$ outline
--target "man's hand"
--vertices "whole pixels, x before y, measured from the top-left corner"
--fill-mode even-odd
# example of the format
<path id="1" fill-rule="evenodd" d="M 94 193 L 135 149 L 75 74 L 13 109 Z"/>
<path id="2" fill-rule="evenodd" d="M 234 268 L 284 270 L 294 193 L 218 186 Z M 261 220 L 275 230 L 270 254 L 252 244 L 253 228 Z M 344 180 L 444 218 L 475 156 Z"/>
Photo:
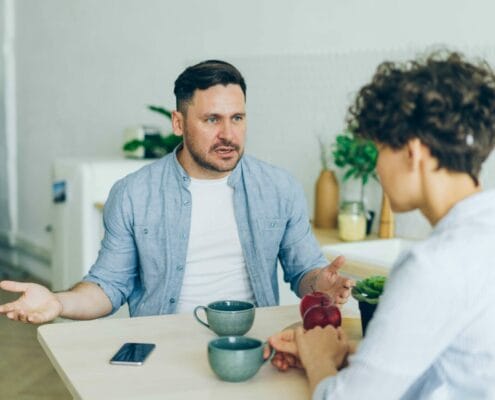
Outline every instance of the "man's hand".
<path id="1" fill-rule="evenodd" d="M 15 301 L 6 304 L 0 305 L 0 314 L 6 315 L 9 319 L 38 324 L 48 322 L 58 317 L 62 312 L 62 305 L 54 293 L 41 285 L 33 283 L 25 283 L 10 281 L 0 281 L 0 288 L 7 291 L 22 293 L 21 297 Z"/>
<path id="2" fill-rule="evenodd" d="M 327 293 L 332 297 L 337 304 L 344 304 L 350 295 L 351 289 L 355 284 L 354 280 L 339 275 L 338 270 L 345 264 L 345 259 L 342 255 L 332 261 L 332 263 L 316 272 L 316 277 L 315 277 L 313 290 Z"/>

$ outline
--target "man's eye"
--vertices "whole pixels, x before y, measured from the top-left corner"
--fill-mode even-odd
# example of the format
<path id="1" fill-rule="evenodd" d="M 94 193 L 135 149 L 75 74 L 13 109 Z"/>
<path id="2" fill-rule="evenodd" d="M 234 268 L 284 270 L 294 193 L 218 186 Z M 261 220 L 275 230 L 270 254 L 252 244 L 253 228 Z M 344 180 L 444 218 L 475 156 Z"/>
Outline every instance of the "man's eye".
<path id="1" fill-rule="evenodd" d="M 237 115 L 233 117 L 233 120 L 237 122 L 241 121 L 245 118 L 244 117 L 240 115 Z"/>
<path id="2" fill-rule="evenodd" d="M 208 117 L 206 120 L 206 122 L 211 123 L 215 123 L 219 120 L 215 117 Z"/>

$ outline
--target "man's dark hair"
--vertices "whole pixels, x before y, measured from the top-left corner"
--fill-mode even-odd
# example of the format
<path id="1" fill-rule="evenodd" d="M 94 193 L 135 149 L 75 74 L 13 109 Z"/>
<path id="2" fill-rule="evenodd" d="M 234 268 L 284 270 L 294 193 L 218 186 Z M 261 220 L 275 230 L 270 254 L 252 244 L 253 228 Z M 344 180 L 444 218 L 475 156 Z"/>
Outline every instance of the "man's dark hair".
<path id="1" fill-rule="evenodd" d="M 468 173 L 477 185 L 481 166 L 495 145 L 495 75 L 487 62 L 472 63 L 465 61 L 463 56 L 458 53 L 437 52 L 429 56 L 424 60 L 401 63 L 384 62 L 379 66 L 371 82 L 361 88 L 353 105 L 349 108 L 348 121 L 350 129 L 358 136 L 370 139 L 395 149 L 402 148 L 410 139 L 417 138 L 430 149 L 431 153 L 438 161 L 438 167 L 453 171 Z"/>
<path id="2" fill-rule="evenodd" d="M 189 67 L 182 73 L 179 76 L 175 82 L 174 93 L 176 97 L 176 107 L 179 112 L 185 113 L 188 105 L 197 89 L 201 90 L 205 90 L 213 86 L 220 84 L 225 86 L 229 84 L 239 85 L 246 97 L 246 85 L 243 77 L 239 71 L 232 65 L 226 62 L 218 60 L 208 60 Z"/>

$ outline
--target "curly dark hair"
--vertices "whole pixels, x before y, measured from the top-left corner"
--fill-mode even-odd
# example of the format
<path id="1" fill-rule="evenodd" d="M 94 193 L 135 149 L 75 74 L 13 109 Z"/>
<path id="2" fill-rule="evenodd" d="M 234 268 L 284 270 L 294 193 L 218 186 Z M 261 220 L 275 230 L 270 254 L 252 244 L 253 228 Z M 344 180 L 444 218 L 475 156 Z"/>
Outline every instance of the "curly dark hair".
<path id="1" fill-rule="evenodd" d="M 207 60 L 189 67 L 184 70 L 175 81 L 174 92 L 176 99 L 176 107 L 181 113 L 186 113 L 188 105 L 197 89 L 201 90 L 205 90 L 213 86 L 220 84 L 225 86 L 229 84 L 235 84 L 240 86 L 245 98 L 246 94 L 246 83 L 240 71 L 231 64 L 221 60 Z"/>
<path id="2" fill-rule="evenodd" d="M 349 109 L 347 120 L 350 128 L 356 136 L 367 138 L 395 149 L 402 148 L 410 139 L 417 138 L 430 149 L 431 153 L 438 161 L 438 168 L 445 168 L 452 171 L 468 173 L 477 186 L 481 166 L 495 145 L 495 74 L 486 62 L 471 63 L 465 60 L 463 55 L 456 53 L 437 52 L 422 60 L 403 63 L 384 62 L 378 68 L 371 82 L 361 88 L 354 103 Z"/>

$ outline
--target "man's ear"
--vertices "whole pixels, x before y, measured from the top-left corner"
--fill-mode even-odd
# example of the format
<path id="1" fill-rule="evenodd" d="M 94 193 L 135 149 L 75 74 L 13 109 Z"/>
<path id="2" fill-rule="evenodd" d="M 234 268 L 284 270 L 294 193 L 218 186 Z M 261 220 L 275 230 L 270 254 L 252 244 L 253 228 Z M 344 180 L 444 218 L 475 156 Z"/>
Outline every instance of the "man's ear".
<path id="1" fill-rule="evenodd" d="M 184 115 L 180 112 L 176 110 L 172 111 L 172 126 L 174 133 L 178 136 L 182 136 L 184 132 L 184 123 L 185 125 Z"/>

